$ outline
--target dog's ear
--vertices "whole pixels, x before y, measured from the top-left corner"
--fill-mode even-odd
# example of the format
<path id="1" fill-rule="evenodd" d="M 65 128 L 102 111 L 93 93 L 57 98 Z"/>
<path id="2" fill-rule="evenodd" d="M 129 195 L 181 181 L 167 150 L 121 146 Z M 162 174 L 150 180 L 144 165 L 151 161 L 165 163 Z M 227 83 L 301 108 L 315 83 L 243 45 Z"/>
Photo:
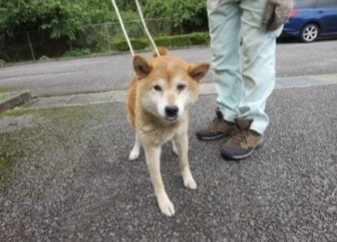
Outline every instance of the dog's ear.
<path id="1" fill-rule="evenodd" d="M 160 56 L 163 56 L 168 54 L 168 50 L 164 47 L 157 47 L 157 51 L 158 50 Z M 158 57 L 157 53 L 154 49 L 153 53 L 153 57 Z"/>
<path id="2" fill-rule="evenodd" d="M 191 65 L 190 66 L 188 71 L 190 76 L 195 80 L 199 82 L 207 73 L 210 67 L 210 64 L 207 62 L 202 62 L 202 63 Z"/>
<path id="3" fill-rule="evenodd" d="M 143 57 L 139 55 L 135 55 L 133 58 L 133 67 L 136 74 L 139 78 L 143 78 L 145 77 L 151 72 L 152 68 L 151 64 Z"/>

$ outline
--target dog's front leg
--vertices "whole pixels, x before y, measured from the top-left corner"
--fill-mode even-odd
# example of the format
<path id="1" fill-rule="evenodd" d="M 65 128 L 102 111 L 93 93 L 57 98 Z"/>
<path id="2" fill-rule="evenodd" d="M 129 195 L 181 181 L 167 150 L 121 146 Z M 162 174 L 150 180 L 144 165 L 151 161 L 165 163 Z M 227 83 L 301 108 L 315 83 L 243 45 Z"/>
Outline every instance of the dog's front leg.
<path id="1" fill-rule="evenodd" d="M 139 136 L 136 131 L 135 138 L 135 143 L 131 152 L 130 151 L 129 160 L 134 160 L 138 158 L 140 153 L 140 143 Z"/>
<path id="2" fill-rule="evenodd" d="M 144 145 L 146 160 L 150 174 L 152 182 L 160 209 L 162 213 L 168 216 L 170 216 L 174 215 L 175 211 L 174 207 L 169 198 L 165 190 L 165 188 L 162 179 L 160 169 L 160 159 L 161 147 L 157 147 L 150 145 Z"/>
<path id="3" fill-rule="evenodd" d="M 183 132 L 179 133 L 174 137 L 174 141 L 178 150 L 179 157 L 180 163 L 181 174 L 182 174 L 184 185 L 188 188 L 192 189 L 196 189 L 197 187 L 196 182 L 195 182 L 191 172 L 190 169 L 188 158 L 188 139 L 187 130 Z"/>
<path id="4" fill-rule="evenodd" d="M 174 154 L 179 155 L 177 147 L 173 139 L 172 140 L 172 149 Z"/>

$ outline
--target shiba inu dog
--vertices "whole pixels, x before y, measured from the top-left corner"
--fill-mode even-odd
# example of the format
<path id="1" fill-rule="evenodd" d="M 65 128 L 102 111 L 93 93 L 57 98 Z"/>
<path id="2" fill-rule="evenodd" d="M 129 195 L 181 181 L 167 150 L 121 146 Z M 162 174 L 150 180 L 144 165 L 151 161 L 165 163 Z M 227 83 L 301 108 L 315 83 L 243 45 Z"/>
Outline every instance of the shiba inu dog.
<path id="1" fill-rule="evenodd" d="M 167 55 L 167 49 L 163 48 L 159 48 L 160 57 L 154 54 L 152 58 L 148 60 L 139 55 L 135 55 L 133 59 L 133 67 L 135 72 L 135 76 L 128 91 L 127 100 L 127 116 L 130 123 L 136 130 L 135 144 L 129 156 L 130 160 L 138 159 L 141 145 L 144 148 L 146 160 L 157 199 L 161 212 L 168 216 L 174 215 L 175 210 L 165 190 L 160 171 L 160 156 L 162 144 L 172 140 L 173 150 L 179 156 L 181 172 L 184 184 L 187 188 L 196 189 L 197 186 L 191 173 L 188 158 L 188 137 L 189 109 L 193 103 L 197 100 L 199 93 L 199 82 L 209 70 L 210 64 L 206 62 L 198 64 L 190 64 L 179 58 Z"/>

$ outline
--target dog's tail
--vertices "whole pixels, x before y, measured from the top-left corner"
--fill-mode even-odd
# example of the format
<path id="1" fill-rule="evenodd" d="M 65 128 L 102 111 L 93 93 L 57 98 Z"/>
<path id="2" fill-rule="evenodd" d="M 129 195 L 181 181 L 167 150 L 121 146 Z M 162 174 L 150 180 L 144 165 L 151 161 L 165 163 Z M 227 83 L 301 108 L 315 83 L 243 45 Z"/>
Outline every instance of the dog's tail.
<path id="1" fill-rule="evenodd" d="M 168 51 L 167 48 L 163 47 L 157 47 L 158 51 L 161 57 L 162 56 L 167 55 Z M 157 53 L 155 52 L 157 51 L 153 51 L 153 57 L 158 57 Z"/>

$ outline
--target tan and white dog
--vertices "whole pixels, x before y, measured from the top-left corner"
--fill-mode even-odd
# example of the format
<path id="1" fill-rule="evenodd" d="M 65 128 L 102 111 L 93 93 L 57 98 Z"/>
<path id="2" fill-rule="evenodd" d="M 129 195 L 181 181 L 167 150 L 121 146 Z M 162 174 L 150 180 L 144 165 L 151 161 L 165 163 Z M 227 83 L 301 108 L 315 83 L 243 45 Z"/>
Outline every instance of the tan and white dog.
<path id="1" fill-rule="evenodd" d="M 136 74 L 129 89 L 127 100 L 127 114 L 129 122 L 136 129 L 136 137 L 134 146 L 128 159 L 133 160 L 138 158 L 141 146 L 144 148 L 146 160 L 157 199 L 161 212 L 168 216 L 174 215 L 175 210 L 165 190 L 160 171 L 160 156 L 162 144 L 172 140 L 173 147 L 173 151 L 179 155 L 180 165 L 184 185 L 188 188 L 193 189 L 197 187 L 190 170 L 188 158 L 188 139 L 189 107 L 197 100 L 199 93 L 199 82 L 205 75 L 209 69 L 209 63 L 205 62 L 198 64 L 190 64 L 179 58 L 168 55 L 166 48 L 159 48 L 160 57 L 154 54 L 153 58 L 147 60 L 139 55 L 135 55 L 133 59 L 133 67 Z"/>

